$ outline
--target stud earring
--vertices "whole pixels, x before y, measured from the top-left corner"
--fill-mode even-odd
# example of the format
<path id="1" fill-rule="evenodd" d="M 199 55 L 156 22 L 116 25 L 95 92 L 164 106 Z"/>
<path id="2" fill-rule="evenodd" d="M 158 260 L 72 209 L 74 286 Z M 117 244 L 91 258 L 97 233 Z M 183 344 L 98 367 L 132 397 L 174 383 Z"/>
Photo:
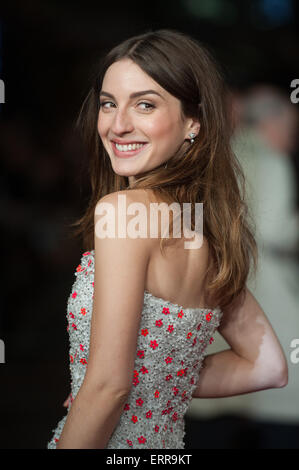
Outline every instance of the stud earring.
<path id="1" fill-rule="evenodd" d="M 191 139 L 190 141 L 191 145 L 194 143 L 194 138 L 196 135 L 196 134 L 192 132 L 192 133 L 189 134 L 189 135 Z"/>

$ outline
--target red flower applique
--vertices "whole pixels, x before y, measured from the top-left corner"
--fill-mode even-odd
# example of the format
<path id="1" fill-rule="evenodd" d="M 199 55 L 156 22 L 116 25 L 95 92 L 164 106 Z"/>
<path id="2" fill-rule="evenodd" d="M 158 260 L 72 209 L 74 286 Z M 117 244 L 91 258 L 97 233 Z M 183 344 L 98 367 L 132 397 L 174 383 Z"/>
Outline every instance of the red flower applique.
<path id="1" fill-rule="evenodd" d="M 190 339 L 192 336 L 192 332 L 189 332 L 187 335 L 187 339 Z"/>
<path id="2" fill-rule="evenodd" d="M 125 411 L 130 410 L 130 405 L 129 404 L 125 404 L 124 409 Z"/>
<path id="3" fill-rule="evenodd" d="M 175 412 L 172 416 L 172 420 L 175 421 L 177 421 L 178 417 L 177 412 Z"/>
<path id="4" fill-rule="evenodd" d="M 83 351 L 84 351 L 84 347 L 81 343 L 80 345 L 80 350 Z"/>
<path id="5" fill-rule="evenodd" d="M 160 391 L 156 390 L 154 396 L 155 394 L 155 398 L 158 398 L 159 396 L 159 392 Z"/>
<path id="6" fill-rule="evenodd" d="M 152 341 L 150 341 L 150 347 L 153 347 L 151 348 L 156 349 L 158 345 L 158 342 L 157 344 L 156 340 Z"/>
<path id="7" fill-rule="evenodd" d="M 163 326 L 163 323 L 161 319 L 160 319 L 156 321 L 156 326 L 159 327 Z"/>
<path id="8" fill-rule="evenodd" d="M 139 350 L 137 353 L 137 356 L 140 358 L 144 358 L 144 351 L 143 350 Z"/>
<path id="9" fill-rule="evenodd" d="M 72 355 L 70 355 L 70 361 L 72 364 L 74 360 Z"/>
<path id="10" fill-rule="evenodd" d="M 77 292 L 73 292 L 72 297 L 72 298 L 76 298 L 77 294 Z"/>
<path id="11" fill-rule="evenodd" d="M 60 439 L 54 438 L 55 443 L 57 443 L 59 440 Z"/>
<path id="12" fill-rule="evenodd" d="M 92 262 L 92 260 L 89 260 L 88 263 L 88 268 Z"/>
<path id="13" fill-rule="evenodd" d="M 81 314 L 84 315 L 86 314 L 86 309 L 85 308 L 81 308 Z"/>
<path id="14" fill-rule="evenodd" d="M 159 427 L 157 424 L 154 429 L 156 433 L 157 432 L 159 431 Z"/>
<path id="15" fill-rule="evenodd" d="M 173 358 L 168 356 L 165 360 L 166 364 L 167 364 L 172 362 Z"/>
<path id="16" fill-rule="evenodd" d="M 173 332 L 174 328 L 173 325 L 169 325 L 167 330 L 170 332 Z"/>
<path id="17" fill-rule="evenodd" d="M 169 314 L 170 314 L 169 308 L 168 307 L 164 307 L 162 313 L 166 315 Z"/>
<path id="18" fill-rule="evenodd" d="M 138 417 L 134 415 L 133 414 L 131 420 L 134 424 L 135 423 L 138 421 Z"/>
<path id="19" fill-rule="evenodd" d="M 138 437 L 138 439 L 139 443 L 144 444 L 146 442 L 146 438 L 142 436 Z"/>
<path id="20" fill-rule="evenodd" d="M 83 365 L 87 364 L 87 362 L 85 358 L 81 358 L 80 361 Z"/>
<path id="21" fill-rule="evenodd" d="M 142 368 L 141 367 L 140 372 L 144 373 L 142 374 L 148 373 L 148 369 L 146 369 L 143 365 Z"/>
<path id="22" fill-rule="evenodd" d="M 76 269 L 77 272 L 80 272 L 82 270 L 82 266 L 79 264 Z"/>
<path id="23" fill-rule="evenodd" d="M 132 384 L 136 387 L 139 382 L 140 382 L 138 378 L 136 377 L 135 377 L 132 382 Z"/>
<path id="24" fill-rule="evenodd" d="M 129 446 L 132 446 L 133 445 L 131 440 L 128 440 L 127 438 L 127 442 Z"/>
<path id="25" fill-rule="evenodd" d="M 211 313 L 210 311 L 207 315 L 206 313 L 206 319 L 208 323 L 211 319 L 213 315 L 212 311 Z"/>
<path id="26" fill-rule="evenodd" d="M 91 254 L 88 250 L 87 252 L 83 253 L 83 256 L 87 256 Z"/>
<path id="27" fill-rule="evenodd" d="M 173 378 L 171 374 L 165 377 L 166 382 L 167 381 L 168 381 Z"/>
<path id="28" fill-rule="evenodd" d="M 214 338 L 212 336 L 209 341 L 210 345 L 214 340 Z"/>
<path id="29" fill-rule="evenodd" d="M 140 397 L 139 399 L 136 399 L 136 403 L 138 406 L 142 406 L 143 405 L 143 401 Z"/>
<path id="30" fill-rule="evenodd" d="M 148 419 L 152 417 L 152 413 L 150 409 L 146 414 L 146 418 L 148 418 Z"/>
<path id="31" fill-rule="evenodd" d="M 139 374 L 137 370 L 134 370 L 134 377 L 137 377 Z"/>
<path id="32" fill-rule="evenodd" d="M 194 346 L 196 344 L 197 340 L 196 336 L 193 340 L 192 346 Z"/>
<path id="33" fill-rule="evenodd" d="M 145 336 L 148 334 L 148 329 L 142 329 L 141 332 L 142 335 Z"/>
<path id="34" fill-rule="evenodd" d="M 184 314 L 182 309 L 178 314 L 178 318 L 182 318 Z"/>
<path id="35" fill-rule="evenodd" d="M 74 330 L 77 330 L 77 327 L 73 322 L 72 326 Z"/>
<path id="36" fill-rule="evenodd" d="M 180 390 L 176 387 L 172 387 L 174 388 L 172 389 L 174 393 L 174 395 L 177 395 L 179 391 Z"/>
<path id="37" fill-rule="evenodd" d="M 69 312 L 69 315 L 72 316 L 70 317 L 74 319 L 75 318 L 73 313 L 71 312 Z"/>

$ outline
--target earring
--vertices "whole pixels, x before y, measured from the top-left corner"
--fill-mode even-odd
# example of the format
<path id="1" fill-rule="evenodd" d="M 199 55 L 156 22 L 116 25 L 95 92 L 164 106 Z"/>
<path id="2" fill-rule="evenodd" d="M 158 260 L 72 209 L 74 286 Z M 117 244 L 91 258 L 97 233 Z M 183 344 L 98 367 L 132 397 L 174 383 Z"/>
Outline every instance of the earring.
<path id="1" fill-rule="evenodd" d="M 194 143 L 194 137 L 197 135 L 194 133 L 190 133 L 189 135 L 191 139 L 190 141 L 191 145 Z"/>

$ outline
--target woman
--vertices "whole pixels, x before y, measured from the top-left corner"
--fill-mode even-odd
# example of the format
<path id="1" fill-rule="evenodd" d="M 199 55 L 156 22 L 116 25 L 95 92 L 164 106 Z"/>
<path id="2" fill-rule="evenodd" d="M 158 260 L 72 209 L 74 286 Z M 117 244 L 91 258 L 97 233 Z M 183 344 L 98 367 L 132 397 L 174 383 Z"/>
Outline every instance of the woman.
<path id="1" fill-rule="evenodd" d="M 200 44 L 182 33 L 170 30 L 158 30 L 128 39 L 110 51 L 103 61 L 81 111 L 79 121 L 92 160 L 90 169 L 92 196 L 77 233 L 83 233 L 86 252 L 82 256 L 69 300 L 67 314 L 70 339 L 70 365 L 72 385 L 67 414 L 58 424 L 47 448 L 184 448 L 184 415 L 192 398 L 229 396 L 286 385 L 287 379 L 286 361 L 276 336 L 264 313 L 246 286 L 252 258 L 256 264 L 256 244 L 246 217 L 247 209 L 239 184 L 244 188 L 243 175 L 230 147 L 231 120 L 228 96 L 223 77 L 209 52 Z M 186 236 L 174 237 L 174 214 L 169 210 L 170 222 L 154 223 L 150 213 L 156 202 L 184 208 L 183 203 L 203 203 L 205 232 L 200 244 L 186 250 Z M 207 357 L 205 349 L 213 340 L 213 334 L 217 328 L 232 348 Z M 141 207 L 141 237 L 126 236 L 125 228 L 132 231 L 133 215 Z M 164 234 L 170 225 L 173 235 L 167 243 Z M 190 228 L 194 229 L 197 220 L 192 209 Z M 154 230 L 158 230 L 158 236 L 148 236 L 149 225 Z"/>

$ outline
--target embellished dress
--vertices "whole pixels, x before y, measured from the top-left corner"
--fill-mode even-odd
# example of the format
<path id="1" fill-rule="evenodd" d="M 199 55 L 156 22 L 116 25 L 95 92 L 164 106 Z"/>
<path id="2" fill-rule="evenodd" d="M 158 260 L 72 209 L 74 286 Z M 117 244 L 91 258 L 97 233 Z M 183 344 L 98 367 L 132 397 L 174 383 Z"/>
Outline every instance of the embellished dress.
<path id="1" fill-rule="evenodd" d="M 133 449 L 137 448 L 154 449 L 184 449 L 185 422 L 184 416 L 192 399 L 192 394 L 196 388 L 207 347 L 213 340 L 213 335 L 220 323 L 222 312 L 219 307 L 212 310 L 205 308 L 186 308 L 157 297 L 145 290 L 143 306 L 139 328 L 132 386 L 119 421 L 108 442 L 106 449 Z M 72 403 L 82 385 L 88 361 L 90 329 L 93 301 L 94 277 L 94 250 L 83 253 L 75 274 L 76 278 L 67 305 L 67 318 L 70 347 L 69 354 L 71 381 L 71 397 L 66 414 L 58 423 L 47 446 L 48 449 L 55 449 L 67 418 Z"/>

